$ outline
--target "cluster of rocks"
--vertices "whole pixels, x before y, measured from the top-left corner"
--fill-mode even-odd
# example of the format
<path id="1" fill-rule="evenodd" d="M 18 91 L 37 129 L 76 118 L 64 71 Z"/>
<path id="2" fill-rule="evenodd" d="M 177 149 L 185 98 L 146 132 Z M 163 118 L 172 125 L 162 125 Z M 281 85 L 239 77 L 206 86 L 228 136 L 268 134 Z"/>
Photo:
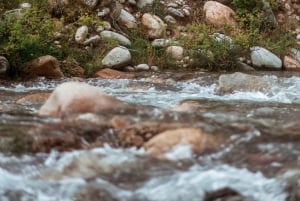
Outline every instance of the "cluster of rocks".
<path id="1" fill-rule="evenodd" d="M 178 21 L 183 22 L 191 16 L 191 8 L 188 2 L 182 0 L 162 1 L 160 5 L 167 15 L 162 20 L 160 17 L 149 12 L 142 12 L 148 7 L 154 6 L 156 2 L 152 0 L 118 0 L 109 0 L 101 2 L 97 0 L 89 1 L 83 0 L 79 0 L 80 3 L 97 12 L 97 16 L 103 21 L 103 24 L 97 28 L 97 32 L 90 32 L 88 25 L 79 26 L 72 40 L 88 49 L 91 44 L 99 46 L 102 39 L 112 39 L 117 41 L 120 46 L 112 49 L 105 55 L 101 62 L 102 67 L 120 70 L 133 71 L 140 71 L 159 70 L 158 66 L 154 66 L 144 63 L 131 67 L 132 57 L 130 50 L 132 41 L 122 29 L 131 29 L 139 27 L 146 31 L 146 37 L 150 40 L 153 47 L 164 47 L 166 55 L 170 55 L 176 64 L 183 67 L 187 67 L 194 60 L 188 56 L 187 51 L 184 47 L 176 44 L 178 38 L 168 29 L 177 29 L 173 32 L 183 32 L 187 30 L 184 27 L 179 25 Z M 264 48 L 265 47 L 250 47 L 251 54 L 240 58 L 238 62 L 239 66 L 243 70 L 267 69 L 272 70 L 300 70 L 300 58 L 299 50 L 293 49 L 281 58 Z M 206 22 L 210 25 L 218 28 L 222 27 L 226 24 L 234 28 L 238 27 L 235 11 L 230 6 L 232 1 L 206 1 L 203 6 L 201 15 L 199 12 L 199 17 L 204 16 Z M 294 1 L 280 0 L 280 9 L 285 12 L 280 12 L 275 16 L 269 4 L 263 1 L 268 18 L 273 20 L 274 27 L 282 22 L 282 18 L 298 20 L 299 3 Z M 48 0 L 49 6 L 54 13 L 63 10 L 72 3 L 67 0 Z M 230 37 L 216 32 L 212 37 L 219 41 L 233 43 Z M 35 76 L 49 76 L 49 73 L 39 73 L 43 70 L 36 70 L 36 67 L 32 67 L 30 72 L 40 72 Z M 295 31 L 295 37 L 300 38 L 300 28 L 296 27 Z M 2 62 L 1 65 L 1 72 L 8 68 L 7 64 Z M 30 8 L 31 4 L 23 3 L 20 9 Z M 54 72 L 52 77 L 61 76 L 62 74 Z M 54 42 L 59 44 L 59 39 Z M 62 34 L 56 33 L 57 37 Z M 52 69 L 57 69 L 54 61 L 55 67 Z M 30 66 L 34 66 L 31 62 Z"/>

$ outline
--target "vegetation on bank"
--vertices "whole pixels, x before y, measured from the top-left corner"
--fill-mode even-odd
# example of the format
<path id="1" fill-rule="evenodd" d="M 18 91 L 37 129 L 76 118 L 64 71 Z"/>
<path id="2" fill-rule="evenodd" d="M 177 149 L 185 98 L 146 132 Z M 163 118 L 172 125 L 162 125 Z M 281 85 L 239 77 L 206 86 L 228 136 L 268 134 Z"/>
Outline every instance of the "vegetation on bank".
<path id="1" fill-rule="evenodd" d="M 0 0 L 0 12 L 1 16 L 0 23 L 0 55 L 5 55 L 8 59 L 11 65 L 11 73 L 14 74 L 19 72 L 23 68 L 25 63 L 37 57 L 49 54 L 61 60 L 70 59 L 76 59 L 85 70 L 87 76 L 91 75 L 97 70 L 102 68 L 101 64 L 101 60 L 109 50 L 119 44 L 113 40 L 103 39 L 98 46 L 90 45 L 86 47 L 76 44 L 74 40 L 74 36 L 77 28 L 82 25 L 88 25 L 91 33 L 96 33 L 97 27 L 104 22 L 97 16 L 97 12 L 77 4 L 71 4 L 72 8 L 67 8 L 59 12 L 53 13 L 47 6 L 47 0 L 30 0 L 24 1 L 33 4 L 32 8 L 22 10 L 20 15 L 19 11 L 11 12 L 5 12 L 13 9 L 18 8 L 22 0 Z M 185 55 L 189 63 L 189 69 L 205 68 L 211 70 L 232 70 L 236 68 L 238 57 L 248 57 L 251 46 L 261 46 L 270 50 L 281 57 L 287 54 L 289 48 L 294 47 L 299 48 L 295 38 L 290 31 L 294 26 L 293 22 L 286 23 L 277 27 L 271 26 L 263 15 L 261 0 L 232 0 L 232 6 L 237 14 L 239 24 L 239 28 L 235 28 L 225 25 L 221 28 L 217 29 L 210 26 L 198 15 L 197 20 L 194 15 L 189 19 L 179 23 L 184 27 L 185 34 L 180 34 L 177 29 L 178 25 L 166 25 L 166 33 L 176 36 L 176 43 L 182 46 L 187 50 Z M 132 43 L 130 49 L 133 59 L 133 65 L 141 63 L 147 63 L 151 65 L 156 65 L 163 69 L 178 68 L 182 66 L 182 62 L 176 62 L 167 55 L 164 47 L 153 47 L 142 28 L 130 29 L 121 28 L 128 36 Z M 151 12 L 163 18 L 166 13 L 159 1 L 155 1 L 154 6 L 144 8 L 144 11 Z M 232 43 L 224 41 L 217 41 L 212 35 L 218 31 L 232 38 Z M 278 8 L 277 1 L 273 0 L 268 0 L 274 11 Z M 199 1 L 199 7 L 203 5 L 204 1 Z M 56 33 L 60 33 L 59 37 Z"/>

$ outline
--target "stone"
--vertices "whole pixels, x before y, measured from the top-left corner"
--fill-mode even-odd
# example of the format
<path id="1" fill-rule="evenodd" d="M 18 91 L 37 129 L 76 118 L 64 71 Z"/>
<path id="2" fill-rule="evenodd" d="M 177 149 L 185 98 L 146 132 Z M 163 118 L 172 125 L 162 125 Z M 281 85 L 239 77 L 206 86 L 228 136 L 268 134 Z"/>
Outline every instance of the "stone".
<path id="1" fill-rule="evenodd" d="M 153 47 L 165 47 L 171 44 L 172 43 L 173 43 L 175 42 L 169 39 L 154 39 L 151 44 Z"/>
<path id="2" fill-rule="evenodd" d="M 235 12 L 230 8 L 218 2 L 214 1 L 208 1 L 204 4 L 204 8 L 203 9 L 205 14 L 205 18 L 208 23 L 216 27 L 222 27 L 226 24 L 231 26 L 236 28 L 237 24 L 234 18 L 235 16 Z"/>
<path id="3" fill-rule="evenodd" d="M 290 71 L 296 70 L 300 70 L 300 63 L 296 60 L 289 56 L 285 56 L 283 60 L 283 63 L 284 69 L 289 71 L 292 70 Z"/>
<path id="4" fill-rule="evenodd" d="M 46 55 L 33 60 L 25 64 L 24 70 L 22 71 L 23 75 L 24 75 L 29 78 L 32 78 L 40 76 L 44 76 L 50 78 L 59 78 L 64 76 L 60 68 L 60 62 L 54 57 L 50 55 Z"/>
<path id="5" fill-rule="evenodd" d="M 183 59 L 184 53 L 184 48 L 181 46 L 169 46 L 166 50 L 167 55 L 168 55 L 173 59 L 178 60 L 178 61 Z"/>
<path id="6" fill-rule="evenodd" d="M 299 62 L 300 62 L 300 50 L 293 48 L 290 49 L 291 56 Z"/>
<path id="7" fill-rule="evenodd" d="M 108 68 L 104 68 L 106 69 L 103 69 L 95 73 L 95 77 L 98 77 L 106 79 L 128 79 L 136 77 L 132 74 L 123 72 Z"/>
<path id="8" fill-rule="evenodd" d="M 5 74 L 9 68 L 9 63 L 7 59 L 3 56 L 0 56 L 0 75 L 3 74 Z"/>
<path id="9" fill-rule="evenodd" d="M 83 4 L 87 6 L 92 9 L 96 7 L 99 1 L 100 0 L 81 0 Z"/>
<path id="10" fill-rule="evenodd" d="M 176 24 L 177 23 L 176 19 L 172 16 L 170 15 L 168 15 L 164 17 L 164 19 L 167 23 L 172 24 Z"/>
<path id="11" fill-rule="evenodd" d="M 209 134 L 202 130 L 197 128 L 177 128 L 179 129 L 169 130 L 165 131 L 157 135 L 152 138 L 147 142 L 143 146 L 147 154 L 151 156 L 160 158 L 164 158 L 164 154 L 171 151 L 175 146 L 182 145 L 186 145 L 190 146 L 193 153 L 196 154 L 200 154 L 207 150 L 212 150 L 216 149 L 216 139 L 213 135 Z"/>
<path id="12" fill-rule="evenodd" d="M 274 54 L 268 50 L 262 47 L 255 46 L 250 48 L 251 52 L 251 58 L 253 66 L 261 68 L 264 67 L 273 70 L 281 70 L 282 68 L 282 63 L 281 59 Z"/>
<path id="13" fill-rule="evenodd" d="M 243 62 L 239 61 L 237 63 L 237 68 L 242 71 L 255 71 L 255 69 L 249 65 Z"/>
<path id="14" fill-rule="evenodd" d="M 185 14 L 178 9 L 177 9 L 173 7 L 169 7 L 167 10 L 169 14 L 175 17 L 182 18 L 184 18 Z"/>
<path id="15" fill-rule="evenodd" d="M 29 3 L 22 3 L 21 5 L 20 3 L 20 8 L 23 9 L 28 9 L 32 7 L 33 6 Z"/>
<path id="16" fill-rule="evenodd" d="M 150 69 L 149 65 L 147 64 L 139 64 L 134 68 L 138 71 L 149 71 Z"/>
<path id="17" fill-rule="evenodd" d="M 68 58 L 62 62 L 61 65 L 61 69 L 63 72 L 64 76 L 69 77 L 85 77 L 85 71 L 75 59 L 71 58 Z"/>
<path id="18" fill-rule="evenodd" d="M 153 4 L 154 0 L 138 0 L 137 3 L 137 7 L 140 8 L 140 9 L 145 7 L 146 6 L 151 6 Z"/>
<path id="19" fill-rule="evenodd" d="M 141 21 L 143 27 L 147 30 L 147 34 L 149 38 L 154 39 L 160 38 L 162 37 L 165 30 L 164 22 L 157 16 L 149 13 L 144 13 L 146 14 L 143 14 Z"/>
<path id="20" fill-rule="evenodd" d="M 45 101 L 49 98 L 50 94 L 51 93 L 36 93 L 34 94 L 30 94 L 22 97 L 16 100 L 16 103 L 19 104 L 25 104 L 40 103 L 47 102 Z"/>
<path id="21" fill-rule="evenodd" d="M 76 32 L 75 37 L 75 41 L 80 44 L 82 44 L 85 40 L 88 34 L 88 27 L 84 25 L 84 26 L 79 27 Z"/>
<path id="22" fill-rule="evenodd" d="M 120 46 L 118 47 L 116 47 L 109 52 L 103 59 L 102 61 L 102 65 L 105 67 L 116 68 L 121 68 L 125 66 L 129 63 L 131 62 L 131 55 L 129 51 L 126 47 Z"/>
<path id="23" fill-rule="evenodd" d="M 86 45 L 90 45 L 91 44 L 95 45 L 99 43 L 101 39 L 99 35 L 94 35 L 96 36 L 93 36 L 85 40 L 83 44 Z"/>
<path id="24" fill-rule="evenodd" d="M 236 73 L 230 74 L 224 74 L 220 76 L 218 81 L 218 85 L 216 89 L 216 93 L 220 94 L 233 93 L 237 91 L 262 91 L 262 92 L 270 88 L 272 83 L 263 77 L 237 72 Z"/>
<path id="25" fill-rule="evenodd" d="M 100 34 L 101 37 L 103 38 L 107 38 L 114 39 L 118 41 L 120 45 L 127 46 L 127 47 L 131 45 L 131 41 L 126 37 L 118 33 L 110 31 L 102 31 Z"/>
<path id="26" fill-rule="evenodd" d="M 89 85 L 85 83 L 77 82 L 67 82 L 57 86 L 43 106 L 39 109 L 38 114 L 42 116 L 46 116 L 59 117 L 63 118 L 84 113 L 99 113 L 107 111 L 116 110 L 123 108 L 125 104 L 120 101 L 119 100 L 100 91 L 99 88 Z"/>
<path id="27" fill-rule="evenodd" d="M 222 43 L 226 43 L 230 45 L 231 46 L 233 46 L 233 39 L 230 37 L 226 35 L 219 33 L 214 33 L 213 36 L 216 40 L 217 41 Z"/>
<path id="28" fill-rule="evenodd" d="M 122 8 L 118 21 L 120 22 L 125 26 L 130 29 L 138 27 L 137 26 L 137 22 L 135 18 L 132 14 L 127 11 L 123 9 Z"/>

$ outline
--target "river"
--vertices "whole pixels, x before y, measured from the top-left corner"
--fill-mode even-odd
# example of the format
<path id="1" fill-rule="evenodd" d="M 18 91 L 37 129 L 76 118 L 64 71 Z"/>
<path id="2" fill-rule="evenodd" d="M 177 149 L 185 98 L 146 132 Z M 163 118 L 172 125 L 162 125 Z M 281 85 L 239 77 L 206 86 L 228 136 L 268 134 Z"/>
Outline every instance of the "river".
<path id="1" fill-rule="evenodd" d="M 168 161 L 147 157 L 143 148 L 124 148 L 107 145 L 86 150 L 60 151 L 53 150 L 48 153 L 29 153 L 13 154 L 3 150 L 0 156 L 0 201 L 87 201 L 91 200 L 146 201 L 202 201 L 207 193 L 224 188 L 230 188 L 242 195 L 245 200 L 262 201 L 292 201 L 290 187 L 300 181 L 300 78 L 299 73 L 288 73 L 260 72 L 255 74 L 274 83 L 268 90 L 263 92 L 247 91 L 236 91 L 232 93 L 219 95 L 215 92 L 220 74 L 198 72 L 185 74 L 181 73 L 148 74 L 137 79 L 120 79 L 110 80 L 95 78 L 83 80 L 88 84 L 99 87 L 99 89 L 123 101 L 140 105 L 149 106 L 145 114 L 129 117 L 137 123 L 149 119 L 159 121 L 187 122 L 197 127 L 201 127 L 226 137 L 225 144 L 216 151 L 194 156 L 187 147 L 179 147 L 166 155 Z M 36 114 L 43 102 L 28 102 L 18 103 L 18 99 L 26 95 L 43 92 L 51 92 L 57 85 L 70 79 L 51 80 L 41 78 L 25 82 L 3 81 L 0 86 L 0 148 L 5 146 L 6 140 L 12 135 L 29 133 L 37 127 L 61 121 L 55 118 L 38 117 Z M 170 110 L 183 101 L 193 104 L 193 110 L 185 112 Z M 58 127 L 51 130 L 63 132 Z"/>

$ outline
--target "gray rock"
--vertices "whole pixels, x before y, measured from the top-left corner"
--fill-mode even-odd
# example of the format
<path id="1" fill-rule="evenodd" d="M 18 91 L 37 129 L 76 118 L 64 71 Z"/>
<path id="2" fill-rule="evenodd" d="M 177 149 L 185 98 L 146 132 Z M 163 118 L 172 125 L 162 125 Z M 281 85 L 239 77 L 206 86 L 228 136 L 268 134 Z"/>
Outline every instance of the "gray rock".
<path id="1" fill-rule="evenodd" d="M 239 70 L 244 71 L 255 71 L 255 69 L 249 65 L 243 62 L 239 61 L 237 62 L 238 68 Z"/>
<path id="2" fill-rule="evenodd" d="M 137 3 L 138 8 L 144 8 L 144 7 L 149 5 L 150 6 L 153 4 L 154 0 L 138 0 Z"/>
<path id="3" fill-rule="evenodd" d="M 159 67 L 157 66 L 151 66 L 150 68 L 151 70 L 156 72 L 159 71 Z"/>
<path id="4" fill-rule="evenodd" d="M 167 7 L 179 8 L 178 7 L 180 6 L 176 3 L 172 2 L 170 3 L 168 3 Z"/>
<path id="5" fill-rule="evenodd" d="M 173 16 L 183 18 L 185 16 L 184 13 L 177 9 L 172 7 L 170 7 L 167 9 L 169 14 Z"/>
<path id="6" fill-rule="evenodd" d="M 238 91 L 263 91 L 268 90 L 272 83 L 265 78 L 263 77 L 236 72 L 237 73 L 229 74 L 224 74 L 220 76 L 218 82 L 218 86 L 215 91 L 217 92 L 215 93 L 221 94 L 232 93 Z"/>
<path id="7" fill-rule="evenodd" d="M 293 48 L 292 49 L 291 47 L 290 52 L 293 58 L 297 60 L 299 63 L 300 61 L 300 50 Z"/>
<path id="8" fill-rule="evenodd" d="M 96 36 L 91 37 L 84 41 L 84 45 L 95 44 L 99 43 L 99 42 L 101 39 L 99 35 L 94 35 Z"/>
<path id="9" fill-rule="evenodd" d="M 172 24 L 176 24 L 177 23 L 176 19 L 172 16 L 170 15 L 168 15 L 164 17 L 164 19 L 167 23 Z"/>
<path id="10" fill-rule="evenodd" d="M 82 44 L 85 40 L 88 34 L 88 27 L 86 26 L 82 26 L 78 28 L 75 35 L 75 41 L 80 44 Z"/>
<path id="11" fill-rule="evenodd" d="M 132 14 L 127 11 L 123 9 L 122 8 L 118 21 L 119 21 L 128 28 L 136 28 L 137 26 L 137 22 L 135 18 Z"/>
<path id="12" fill-rule="evenodd" d="M 140 64 L 138 65 L 134 68 L 138 71 L 146 71 L 150 70 L 150 68 L 148 64 Z"/>
<path id="13" fill-rule="evenodd" d="M 250 48 L 251 52 L 251 56 L 252 64 L 256 67 L 264 67 L 270 69 L 277 70 L 281 70 L 282 68 L 282 62 L 280 58 L 279 58 L 274 54 L 266 49 L 261 47 L 256 46 Z"/>
<path id="14" fill-rule="evenodd" d="M 218 42 L 223 42 L 227 43 L 231 45 L 233 45 L 233 41 L 231 37 L 225 35 L 220 33 L 214 33 L 213 36 Z"/>
<path id="15" fill-rule="evenodd" d="M 168 46 L 174 42 L 175 41 L 173 41 L 169 39 L 156 39 L 152 41 L 151 45 L 154 47 L 164 47 Z"/>
<path id="16" fill-rule="evenodd" d="M 121 68 L 125 66 L 129 63 L 131 62 L 131 55 L 129 51 L 126 47 L 120 46 L 113 49 L 106 55 L 102 61 L 102 65 L 105 67 L 116 68 Z"/>
<path id="17" fill-rule="evenodd" d="M 126 46 L 130 46 L 131 45 L 131 41 L 126 37 L 118 33 L 110 31 L 102 31 L 100 34 L 101 37 L 104 38 L 109 38 L 114 39 L 118 41 L 120 45 Z"/>
<path id="18" fill-rule="evenodd" d="M 9 68 L 9 63 L 7 59 L 3 56 L 0 56 L 0 75 L 3 74 L 5 74 Z"/>

